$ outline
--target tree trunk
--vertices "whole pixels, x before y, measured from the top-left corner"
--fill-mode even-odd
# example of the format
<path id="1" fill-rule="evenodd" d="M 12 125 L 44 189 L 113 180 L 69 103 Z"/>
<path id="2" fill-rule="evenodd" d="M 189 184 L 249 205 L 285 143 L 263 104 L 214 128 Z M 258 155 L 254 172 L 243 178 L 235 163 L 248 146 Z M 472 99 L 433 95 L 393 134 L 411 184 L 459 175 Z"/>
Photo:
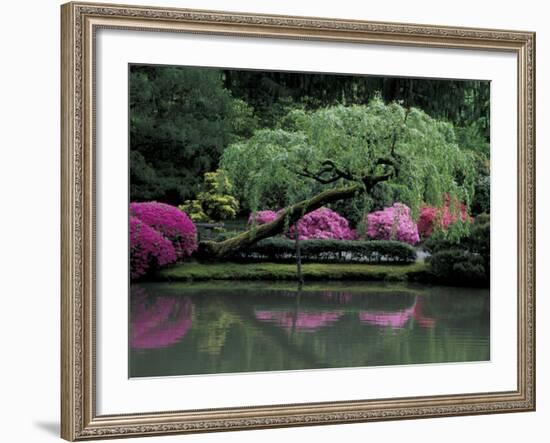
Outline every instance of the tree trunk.
<path id="1" fill-rule="evenodd" d="M 304 281 L 302 270 L 301 254 L 300 245 L 299 233 L 298 226 L 298 222 L 296 222 L 294 226 L 295 232 L 295 247 L 296 253 L 297 275 L 299 284 L 299 288 L 303 287 Z"/>
<path id="2" fill-rule="evenodd" d="M 206 258 L 222 258 L 230 255 L 241 249 L 248 247 L 263 239 L 271 237 L 282 233 L 285 227 L 285 220 L 288 215 L 288 226 L 294 224 L 305 214 L 315 210 L 327 204 L 342 200 L 351 198 L 364 189 L 361 185 L 356 184 L 351 186 L 332 189 L 322 192 L 311 198 L 297 203 L 284 210 L 278 218 L 271 222 L 254 227 L 236 236 L 220 242 L 206 241 L 200 243 L 199 248 L 200 255 Z"/>

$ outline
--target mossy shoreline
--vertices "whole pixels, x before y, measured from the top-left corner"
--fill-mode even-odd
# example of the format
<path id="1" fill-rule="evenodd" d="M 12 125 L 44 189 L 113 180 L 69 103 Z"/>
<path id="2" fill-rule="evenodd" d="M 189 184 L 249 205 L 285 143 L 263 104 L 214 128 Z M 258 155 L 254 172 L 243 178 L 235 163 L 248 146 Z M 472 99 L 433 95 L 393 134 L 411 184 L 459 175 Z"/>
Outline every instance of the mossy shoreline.
<path id="1" fill-rule="evenodd" d="M 211 263 L 190 262 L 180 264 L 160 270 L 152 277 L 152 281 L 186 281 L 231 280 L 243 280 L 256 281 L 260 280 L 287 281 L 296 279 L 296 265 L 285 263 L 255 263 L 219 262 Z M 427 272 L 427 267 L 422 261 L 406 265 L 352 264 L 307 263 L 302 265 L 304 279 L 308 281 L 337 280 L 385 281 L 422 281 Z"/>

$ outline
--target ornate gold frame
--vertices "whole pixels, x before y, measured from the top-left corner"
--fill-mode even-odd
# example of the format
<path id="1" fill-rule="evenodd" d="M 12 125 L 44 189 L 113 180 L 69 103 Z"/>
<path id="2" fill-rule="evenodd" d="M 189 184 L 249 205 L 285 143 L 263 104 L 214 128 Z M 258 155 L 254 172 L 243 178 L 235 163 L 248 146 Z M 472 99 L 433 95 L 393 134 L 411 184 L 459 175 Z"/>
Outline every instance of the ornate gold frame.
<path id="1" fill-rule="evenodd" d="M 533 411 L 535 407 L 535 33 L 510 31 L 281 16 L 83 3 L 69 3 L 62 6 L 61 70 L 62 74 L 62 213 L 61 381 L 61 436 L 70 441 L 100 438 L 328 424 L 520 411 Z M 517 54 L 518 64 L 518 342 L 518 378 L 516 391 L 378 400 L 348 401 L 171 412 L 98 416 L 95 410 L 95 269 L 94 74 L 94 34 L 99 28 L 196 33 L 402 45 L 506 51 Z"/>

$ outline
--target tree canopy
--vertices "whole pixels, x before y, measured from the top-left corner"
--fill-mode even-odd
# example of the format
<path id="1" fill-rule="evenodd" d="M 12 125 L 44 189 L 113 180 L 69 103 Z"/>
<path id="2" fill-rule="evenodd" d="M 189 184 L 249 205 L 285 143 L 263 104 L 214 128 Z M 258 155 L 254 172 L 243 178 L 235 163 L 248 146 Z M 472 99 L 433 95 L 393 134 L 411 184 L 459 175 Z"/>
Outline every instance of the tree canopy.
<path id="1" fill-rule="evenodd" d="M 244 100 L 253 107 L 262 125 L 269 127 L 275 126 L 279 118 L 285 114 L 293 107 L 303 107 L 308 110 L 337 105 L 366 104 L 378 93 L 385 102 L 401 101 L 405 107 L 416 107 L 422 109 L 431 117 L 453 122 L 456 126 L 467 129 L 470 134 L 476 132 L 477 141 L 487 144 L 489 137 L 490 82 L 475 80 L 446 80 L 418 78 L 388 77 L 336 74 L 271 71 L 260 71 L 224 70 L 224 83 L 234 96 Z"/>
<path id="2" fill-rule="evenodd" d="M 434 119 L 415 107 L 408 109 L 396 103 L 386 104 L 377 97 L 367 105 L 339 106 L 312 111 L 292 110 L 281 122 L 278 128 L 260 130 L 248 139 L 230 145 L 222 155 L 221 166 L 232 182 L 242 204 L 252 210 L 282 208 L 330 188 L 355 184 L 369 199 L 378 184 L 383 182 L 395 192 L 401 201 L 417 212 L 422 202 L 439 205 L 446 194 L 470 204 L 473 196 L 475 173 L 474 154 L 458 146 L 452 124 Z"/>
<path id="3" fill-rule="evenodd" d="M 418 108 L 434 119 L 451 123 L 454 129 L 454 142 L 463 149 L 473 151 L 478 157 L 478 177 L 473 212 L 488 212 L 489 105 L 490 83 L 482 81 L 421 79 L 314 73 L 305 73 L 143 65 L 131 65 L 129 74 L 130 96 L 130 192 L 132 201 L 158 200 L 173 204 L 196 199 L 204 174 L 217 170 L 223 152 L 229 146 L 243 140 L 249 144 L 265 140 L 278 147 L 299 137 L 306 137 L 309 148 L 316 149 L 313 139 L 314 124 L 311 115 L 319 110 L 317 118 L 338 119 L 339 108 L 369 107 L 372 99 L 378 96 L 384 103 L 399 102 L 405 109 Z M 380 209 L 395 202 L 397 188 L 380 184 L 369 193 L 372 209 Z M 337 210 L 355 223 L 366 203 L 362 197 L 346 200 L 346 204 L 334 203 Z M 273 188 L 270 198 L 257 203 L 269 207 L 286 203 L 298 190 Z M 371 136 L 381 137 L 390 129 L 386 128 L 370 132 Z M 335 129 L 324 133 L 338 138 Z M 242 204 L 243 212 L 251 205 Z M 309 182 L 309 191 L 313 191 L 313 183 Z M 336 108 L 331 113 L 325 108 Z M 340 149 L 337 143 L 333 149 Z M 349 115 L 361 112 L 356 110 Z"/>
<path id="4" fill-rule="evenodd" d="M 194 197 L 204 173 L 215 170 L 222 151 L 229 144 L 242 137 L 250 136 L 255 127 L 254 119 L 251 108 L 242 100 L 234 98 L 224 86 L 222 73 L 218 70 L 182 67 L 132 66 L 130 70 L 130 147 L 131 197 L 135 201 L 156 199 L 172 203 L 178 203 Z"/>

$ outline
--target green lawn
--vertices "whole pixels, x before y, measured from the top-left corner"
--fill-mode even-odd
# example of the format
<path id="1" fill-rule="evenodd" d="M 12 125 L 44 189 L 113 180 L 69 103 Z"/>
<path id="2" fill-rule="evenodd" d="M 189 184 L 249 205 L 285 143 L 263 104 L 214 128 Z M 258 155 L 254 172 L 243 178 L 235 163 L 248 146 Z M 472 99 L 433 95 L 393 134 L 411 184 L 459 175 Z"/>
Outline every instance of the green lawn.
<path id="1" fill-rule="evenodd" d="M 194 281 L 217 280 L 296 280 L 296 265 L 283 263 L 236 263 L 232 262 L 216 263 L 187 262 L 160 270 L 156 276 L 159 281 Z M 342 264 L 308 263 L 302 266 L 305 280 L 342 280 L 399 281 L 416 280 L 418 275 L 423 274 L 427 268 L 424 263 L 419 262 L 407 265 Z"/>

